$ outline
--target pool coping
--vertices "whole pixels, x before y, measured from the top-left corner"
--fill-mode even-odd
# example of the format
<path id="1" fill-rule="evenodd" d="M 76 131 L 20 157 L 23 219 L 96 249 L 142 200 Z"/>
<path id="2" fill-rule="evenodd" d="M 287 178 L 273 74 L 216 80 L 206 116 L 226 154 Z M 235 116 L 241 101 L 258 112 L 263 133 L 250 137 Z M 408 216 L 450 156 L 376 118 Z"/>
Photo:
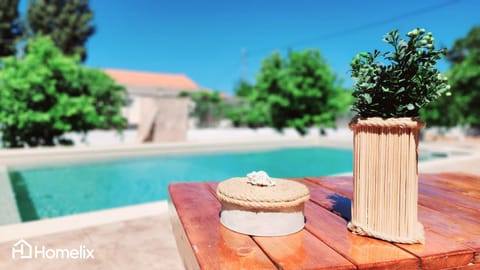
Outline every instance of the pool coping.
<path id="1" fill-rule="evenodd" d="M 7 167 L 0 165 L 0 206 L 1 204 L 0 211 L 0 226 L 7 224 L 17 223 L 21 222 L 21 220 L 17 206 L 14 193 L 11 184 L 7 169 Z"/>
<path id="2" fill-rule="evenodd" d="M 168 204 L 166 200 L 154 202 L 134 205 L 109 209 L 95 211 L 46 219 L 0 226 L 0 243 L 29 238 L 44 235 L 68 231 L 106 224 L 123 221 L 142 218 L 155 215 L 161 215 L 168 216 Z"/>
<path id="3" fill-rule="evenodd" d="M 250 151 L 255 150 L 259 151 L 283 147 L 319 146 L 332 147 L 346 149 L 351 148 L 350 141 L 313 138 L 304 138 L 302 139 L 270 139 L 250 141 L 240 141 L 230 142 L 226 141 L 212 142 L 189 142 L 157 144 L 140 144 L 105 146 L 58 147 L 52 148 L 18 149 L 4 149 L 0 150 L 0 159 L 3 165 L 9 168 L 22 168 L 35 167 L 45 165 L 51 165 L 57 162 L 63 164 L 87 162 L 107 160 L 158 155 L 170 155 L 187 154 L 207 152 L 212 153 L 226 151 Z"/>
<path id="4" fill-rule="evenodd" d="M 53 166 L 56 161 L 62 165 L 73 163 L 77 163 L 147 156 L 162 155 L 172 155 L 202 153 L 206 152 L 211 153 L 230 151 L 260 151 L 282 147 L 299 147 L 306 146 L 331 147 L 341 149 L 353 149 L 353 140 L 349 139 L 334 139 L 326 137 L 316 136 L 318 137 L 308 137 L 297 139 L 286 138 L 264 139 L 237 141 L 199 142 L 165 143 L 161 144 L 135 144 L 92 146 L 60 147 L 42 147 L 31 149 L 0 149 L 0 158 L 1 162 L 0 166 L 5 166 L 10 169 L 13 168 L 24 168 L 42 166 L 46 165 Z M 443 152 L 448 153 L 448 158 L 451 156 L 462 156 L 475 154 L 475 151 L 468 149 L 458 149 L 458 147 L 442 147 L 421 143 L 419 147 L 420 151 L 435 152 Z"/>

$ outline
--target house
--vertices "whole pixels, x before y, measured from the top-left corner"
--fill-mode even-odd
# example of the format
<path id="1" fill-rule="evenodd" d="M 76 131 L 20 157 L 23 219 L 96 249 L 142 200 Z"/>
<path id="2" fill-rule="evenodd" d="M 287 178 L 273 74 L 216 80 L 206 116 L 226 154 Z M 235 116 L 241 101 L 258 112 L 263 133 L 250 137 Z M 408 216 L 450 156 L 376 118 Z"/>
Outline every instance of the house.
<path id="1" fill-rule="evenodd" d="M 176 98 L 183 91 L 191 92 L 201 90 L 200 86 L 184 74 L 177 74 L 157 73 L 140 71 L 136 71 L 112 69 L 105 69 L 104 71 L 119 84 L 126 87 L 128 98 L 128 105 L 123 111 L 124 115 L 127 119 L 129 124 L 135 126 L 139 124 L 140 118 L 140 113 L 141 101 L 145 98 L 156 98 L 160 97 L 167 98 Z"/>
<path id="2" fill-rule="evenodd" d="M 139 142 L 154 141 L 154 142 L 177 141 L 182 141 L 186 139 L 186 133 L 188 125 L 188 100 L 179 97 L 180 92 L 185 92 L 200 91 L 201 87 L 196 83 L 185 75 L 181 74 L 170 74 L 123 70 L 111 69 L 106 69 L 105 72 L 119 84 L 126 87 L 127 93 L 128 104 L 123 110 L 123 115 L 128 121 L 129 127 L 137 127 L 137 137 Z"/>

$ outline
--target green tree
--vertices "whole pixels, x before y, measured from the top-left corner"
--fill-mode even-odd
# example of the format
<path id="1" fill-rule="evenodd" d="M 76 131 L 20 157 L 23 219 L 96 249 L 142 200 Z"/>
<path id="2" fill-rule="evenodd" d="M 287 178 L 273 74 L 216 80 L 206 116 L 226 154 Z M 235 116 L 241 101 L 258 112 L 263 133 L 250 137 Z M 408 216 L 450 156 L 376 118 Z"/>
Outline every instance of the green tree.
<path id="1" fill-rule="evenodd" d="M 265 102 L 258 102 L 259 98 L 258 93 L 256 90 L 255 86 L 244 80 L 239 80 L 233 89 L 236 97 L 234 101 L 229 104 L 225 109 L 226 110 L 225 114 L 227 118 L 231 120 L 233 125 L 237 127 L 240 126 L 248 126 L 252 128 L 267 126 L 269 122 L 269 111 Z"/>
<path id="2" fill-rule="evenodd" d="M 253 128 L 257 128 L 267 126 L 269 125 L 270 119 L 268 104 L 264 103 L 256 102 L 249 102 L 248 99 L 242 98 L 237 98 L 235 101 L 225 106 L 225 115 L 232 123 L 235 127 L 246 126 Z"/>
<path id="3" fill-rule="evenodd" d="M 197 91 L 195 92 L 184 92 L 180 93 L 180 97 L 190 97 L 195 104 L 194 110 L 191 113 L 191 115 L 196 116 L 200 127 L 206 127 L 215 126 L 223 117 L 223 110 L 224 104 L 221 97 L 220 93 L 215 91 L 214 92 L 208 91 Z"/>
<path id="4" fill-rule="evenodd" d="M 3 67 L 0 71 L 0 130 L 3 147 L 14 147 L 65 144 L 72 144 L 63 135 L 67 132 L 80 132 L 84 133 L 97 128 L 105 129 L 110 128 L 122 129 L 127 121 L 120 115 L 121 106 L 125 104 L 125 97 L 124 88 L 118 85 L 107 75 L 99 70 L 91 69 L 79 65 L 78 58 L 65 56 L 48 37 L 39 37 L 29 40 L 28 50 L 22 58 L 11 56 L 3 59 Z"/>
<path id="5" fill-rule="evenodd" d="M 247 81 L 246 81 L 242 79 L 237 82 L 234 88 L 234 90 L 235 96 L 240 97 L 248 97 L 253 90 L 254 86 Z"/>
<path id="6" fill-rule="evenodd" d="M 446 75 L 449 80 L 453 94 L 445 95 L 439 98 L 437 102 L 431 104 L 421 111 L 421 116 L 430 126 L 439 126 L 450 127 L 458 125 L 471 126 L 478 128 L 480 127 L 480 26 L 475 26 L 469 32 L 467 36 L 456 41 L 448 54 L 451 66 Z"/>
<path id="7" fill-rule="evenodd" d="M 471 50 L 461 62 L 453 64 L 447 75 L 450 79 L 455 98 L 451 101 L 446 99 L 445 104 L 451 110 L 447 113 L 456 112 L 458 124 L 467 125 L 477 128 L 480 128 L 480 50 Z"/>
<path id="8" fill-rule="evenodd" d="M 319 50 L 307 50 L 297 52 L 290 52 L 285 60 L 279 53 L 274 53 L 268 58 L 264 60 L 253 91 L 249 98 L 249 102 L 253 105 L 249 112 L 249 117 L 260 122 L 265 122 L 279 130 L 288 127 L 294 128 L 301 134 L 305 134 L 308 127 L 316 126 L 323 127 L 335 125 L 335 117 L 341 112 L 346 110 L 350 101 L 349 94 L 340 86 L 340 82 L 327 63 L 321 56 Z"/>
<path id="9" fill-rule="evenodd" d="M 22 33 L 20 25 L 18 7 L 18 0 L 1 0 L 0 3 L 0 57 L 8 56 L 16 54 L 16 44 L 17 40 L 21 35 Z"/>
<path id="10" fill-rule="evenodd" d="M 472 51 L 480 51 L 480 24 L 472 28 L 469 32 L 466 37 L 456 40 L 452 48 L 448 53 L 448 59 L 453 63 L 459 63 L 463 61 Z"/>
<path id="11" fill-rule="evenodd" d="M 66 55 L 72 55 L 76 54 L 81 56 L 81 60 L 84 62 L 87 56 L 86 51 L 85 44 L 88 38 L 94 33 L 95 29 L 92 23 L 93 17 L 93 13 L 89 6 L 89 0 L 29 0 L 27 17 L 29 26 L 34 35 L 47 35 L 51 37 L 57 47 Z"/>
<path id="12" fill-rule="evenodd" d="M 457 106 L 450 106 L 456 103 L 456 99 L 463 98 L 458 94 L 453 95 L 449 92 L 444 95 L 440 96 L 436 101 L 429 104 L 420 110 L 420 118 L 427 123 L 428 127 L 434 126 L 447 127 L 447 128 L 456 126 L 459 122 L 459 120 L 462 116 L 461 112 Z"/>

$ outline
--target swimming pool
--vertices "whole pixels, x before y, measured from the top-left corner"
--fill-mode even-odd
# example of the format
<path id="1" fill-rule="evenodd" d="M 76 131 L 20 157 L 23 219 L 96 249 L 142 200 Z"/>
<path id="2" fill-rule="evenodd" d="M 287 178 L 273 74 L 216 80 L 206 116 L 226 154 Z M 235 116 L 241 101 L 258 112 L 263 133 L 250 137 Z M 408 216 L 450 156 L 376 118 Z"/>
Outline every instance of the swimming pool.
<path id="1" fill-rule="evenodd" d="M 167 187 L 169 183 L 176 182 L 207 181 L 219 181 L 236 176 L 243 176 L 254 170 L 264 170 L 274 177 L 294 177 L 328 175 L 352 171 L 352 150 L 347 150 L 319 147 L 305 147 L 246 152 L 229 152 L 205 154 L 177 155 L 169 155 L 98 162 L 89 164 L 61 165 L 13 170 L 9 171 L 12 186 L 17 200 L 17 204 L 22 220 L 26 221 L 123 206 L 167 199 L 168 194 Z"/>

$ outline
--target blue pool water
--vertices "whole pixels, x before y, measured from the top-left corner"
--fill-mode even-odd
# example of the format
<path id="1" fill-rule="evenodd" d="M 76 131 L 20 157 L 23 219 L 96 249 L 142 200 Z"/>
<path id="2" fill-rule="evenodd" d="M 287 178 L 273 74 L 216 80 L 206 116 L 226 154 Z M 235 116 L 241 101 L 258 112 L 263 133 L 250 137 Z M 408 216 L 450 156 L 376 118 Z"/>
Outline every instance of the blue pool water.
<path id="1" fill-rule="evenodd" d="M 352 151 L 328 148 L 312 147 L 314 148 L 288 148 L 264 151 L 182 155 L 150 157 L 118 160 L 88 164 L 82 164 L 26 169 L 10 171 L 10 178 L 16 195 L 18 208 L 24 221 L 65 215 L 122 206 L 167 199 L 168 195 L 167 187 L 169 183 L 176 182 L 209 181 L 219 181 L 236 176 L 244 176 L 248 173 L 255 170 L 264 170 L 274 177 L 295 177 L 328 175 L 352 171 Z"/>

